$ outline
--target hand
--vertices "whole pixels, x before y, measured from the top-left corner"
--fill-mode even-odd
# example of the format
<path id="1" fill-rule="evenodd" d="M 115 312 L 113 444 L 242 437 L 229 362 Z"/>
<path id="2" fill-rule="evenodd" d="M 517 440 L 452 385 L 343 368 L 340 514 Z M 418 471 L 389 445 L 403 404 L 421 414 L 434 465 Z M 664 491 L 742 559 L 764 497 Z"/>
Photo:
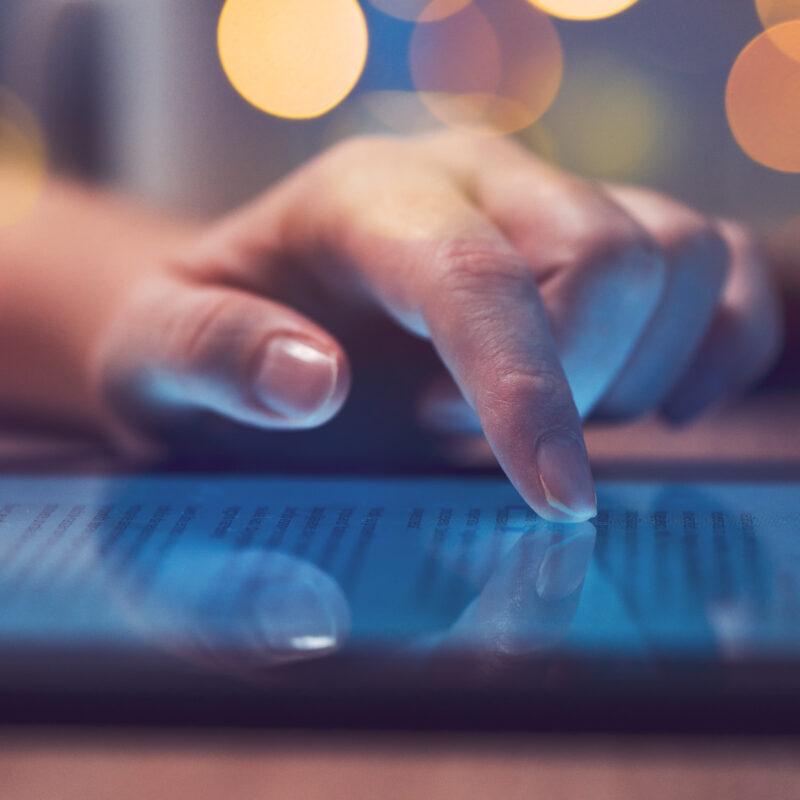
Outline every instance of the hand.
<path id="1" fill-rule="evenodd" d="M 669 421 L 683 424 L 710 406 L 744 390 L 767 372 L 778 355 L 783 336 L 782 314 L 773 280 L 757 241 L 741 226 L 726 220 L 706 220 L 668 198 L 639 188 L 607 185 L 603 190 L 649 232 L 663 252 L 667 267 L 667 279 L 657 307 L 631 352 L 625 365 L 618 373 L 599 376 L 607 381 L 598 401 L 590 406 L 592 418 L 626 420 L 659 409 Z M 426 387 L 421 410 L 429 428 L 464 433 L 480 431 L 479 421 L 451 381 L 444 375 Z M 569 378 L 591 368 L 594 362 L 573 351 L 574 364 L 564 363 Z"/>
<path id="2" fill-rule="evenodd" d="M 416 364 L 384 346 L 375 312 L 394 321 L 409 334 L 429 340 L 515 487 L 539 514 L 552 521 L 581 521 L 595 514 L 595 495 L 580 423 L 592 411 L 621 418 L 661 407 L 680 416 L 759 375 L 776 351 L 779 335 L 774 297 L 763 265 L 745 234 L 729 223 L 717 224 L 665 198 L 636 189 L 593 185 L 555 170 L 508 141 L 476 141 L 445 135 L 413 142 L 384 139 L 353 140 L 326 153 L 245 208 L 218 224 L 133 284 L 101 337 L 93 357 L 93 382 L 104 399 L 118 440 L 129 443 L 166 436 L 175 421 L 201 410 L 261 429 L 298 429 L 319 426 L 338 413 L 351 385 L 348 355 L 332 333 L 366 344 L 375 357 L 398 358 L 391 365 L 403 380 L 413 381 Z"/>

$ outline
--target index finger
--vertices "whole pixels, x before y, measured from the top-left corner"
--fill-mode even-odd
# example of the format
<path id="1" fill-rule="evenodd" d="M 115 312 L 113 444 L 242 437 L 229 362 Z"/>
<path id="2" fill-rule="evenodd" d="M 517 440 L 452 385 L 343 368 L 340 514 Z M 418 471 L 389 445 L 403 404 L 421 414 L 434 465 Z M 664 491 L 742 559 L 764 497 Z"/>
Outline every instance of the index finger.
<path id="1" fill-rule="evenodd" d="M 578 413 L 556 347 L 532 270 L 503 234 L 446 179 L 413 160 L 399 182 L 397 164 L 392 165 L 391 197 L 382 197 L 380 176 L 375 176 L 375 202 L 365 209 L 363 187 L 351 195 L 347 186 L 316 195 L 325 212 L 314 209 L 314 202 L 303 207 L 306 224 L 314 217 L 327 220 L 318 252 L 338 252 L 360 276 L 376 300 L 405 327 L 430 339 L 467 400 L 477 413 L 485 434 L 501 466 L 524 499 L 544 518 L 555 521 L 584 521 L 596 513 L 595 492 Z M 330 204 L 333 193 L 337 206 L 332 214 Z M 306 226 L 305 245 L 311 239 Z"/>
<path id="2" fill-rule="evenodd" d="M 531 269 L 487 220 L 475 218 L 470 236 L 442 240 L 432 255 L 430 271 L 421 282 L 421 314 L 435 346 L 465 396 L 475 410 L 494 453 L 516 488 L 539 514 L 549 520 L 586 520 L 596 513 L 595 494 L 578 412 L 561 364 L 543 304 Z"/>

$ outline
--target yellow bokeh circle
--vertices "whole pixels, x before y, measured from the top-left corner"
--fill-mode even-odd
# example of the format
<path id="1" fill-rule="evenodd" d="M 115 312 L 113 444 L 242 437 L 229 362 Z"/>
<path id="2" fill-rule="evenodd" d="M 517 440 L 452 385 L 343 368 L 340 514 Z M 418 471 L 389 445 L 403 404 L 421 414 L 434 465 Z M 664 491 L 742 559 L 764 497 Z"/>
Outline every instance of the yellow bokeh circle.
<path id="1" fill-rule="evenodd" d="M 41 194 L 46 177 L 48 156 L 45 138 L 34 115 L 21 100 L 7 90 L 0 88 L 0 228 L 11 226 L 26 217 L 33 209 Z"/>
<path id="2" fill-rule="evenodd" d="M 235 89 L 251 104 L 272 115 L 294 119 L 305 119 L 320 116 L 339 104 L 352 91 L 363 70 L 368 50 L 368 31 L 363 13 L 357 0 L 227 0 L 220 16 L 218 28 L 218 50 L 223 69 Z"/>
<path id="3" fill-rule="evenodd" d="M 726 93 L 726 109 L 732 133 L 743 150 L 754 160 L 775 170 L 795 173 L 800 172 L 800 20 L 781 24 L 765 31 L 748 44 L 736 60 L 729 77 Z"/>
<path id="4" fill-rule="evenodd" d="M 604 180 L 645 181 L 669 164 L 681 147 L 681 132 L 685 123 L 671 97 L 653 78 L 624 59 L 610 58 L 604 54 L 589 54 L 573 63 L 557 101 L 547 115 L 546 124 L 557 146 L 556 151 L 559 164 L 570 171 Z"/>
<path id="5" fill-rule="evenodd" d="M 547 13 L 561 18 L 575 20 L 592 20 L 604 18 L 616 15 L 634 5 L 639 0 L 527 0 L 531 3 Z"/>

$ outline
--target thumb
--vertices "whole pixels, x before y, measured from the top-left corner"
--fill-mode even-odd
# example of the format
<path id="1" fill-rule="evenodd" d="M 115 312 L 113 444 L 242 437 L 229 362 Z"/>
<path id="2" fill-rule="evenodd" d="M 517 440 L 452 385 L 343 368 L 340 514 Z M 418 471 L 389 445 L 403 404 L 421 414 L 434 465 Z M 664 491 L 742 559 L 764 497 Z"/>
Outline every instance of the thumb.
<path id="1" fill-rule="evenodd" d="M 304 316 L 283 305 L 237 289 L 197 285 L 170 278 L 160 278 L 137 288 L 115 320 L 94 357 L 95 380 L 106 407 L 124 426 L 156 431 L 176 415 L 193 410 L 209 411 L 241 423 L 265 429 L 295 429 L 316 427 L 328 421 L 340 410 L 349 389 L 350 377 L 347 357 L 336 340 Z"/>

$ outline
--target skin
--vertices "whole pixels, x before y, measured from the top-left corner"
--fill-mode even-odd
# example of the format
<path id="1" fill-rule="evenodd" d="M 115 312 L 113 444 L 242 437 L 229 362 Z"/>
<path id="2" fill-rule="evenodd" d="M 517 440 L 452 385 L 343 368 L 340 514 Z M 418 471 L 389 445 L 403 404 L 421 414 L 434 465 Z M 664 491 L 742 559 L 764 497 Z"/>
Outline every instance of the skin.
<path id="1" fill-rule="evenodd" d="M 764 374 L 780 348 L 781 324 L 773 281 L 753 239 L 736 224 L 707 218 L 665 197 L 638 188 L 592 184 L 560 172 L 507 140 L 474 140 L 448 134 L 416 140 L 356 139 L 335 147 L 228 217 L 208 224 L 168 218 L 77 187 L 55 183 L 31 218 L 3 233 L 0 315 L 0 410 L 7 418 L 45 420 L 102 434 L 128 453 L 156 455 L 172 446 L 168 431 L 201 413 L 269 431 L 314 428 L 337 416 L 349 393 L 352 366 L 342 340 L 359 340 L 376 354 L 390 353 L 397 375 L 411 374 L 421 340 L 429 341 L 440 361 L 439 374 L 423 391 L 423 416 L 442 428 L 480 427 L 511 482 L 538 513 L 549 520 L 578 522 L 596 511 L 593 483 L 582 435 L 582 420 L 591 415 L 621 419 L 656 410 L 684 420 Z"/>

